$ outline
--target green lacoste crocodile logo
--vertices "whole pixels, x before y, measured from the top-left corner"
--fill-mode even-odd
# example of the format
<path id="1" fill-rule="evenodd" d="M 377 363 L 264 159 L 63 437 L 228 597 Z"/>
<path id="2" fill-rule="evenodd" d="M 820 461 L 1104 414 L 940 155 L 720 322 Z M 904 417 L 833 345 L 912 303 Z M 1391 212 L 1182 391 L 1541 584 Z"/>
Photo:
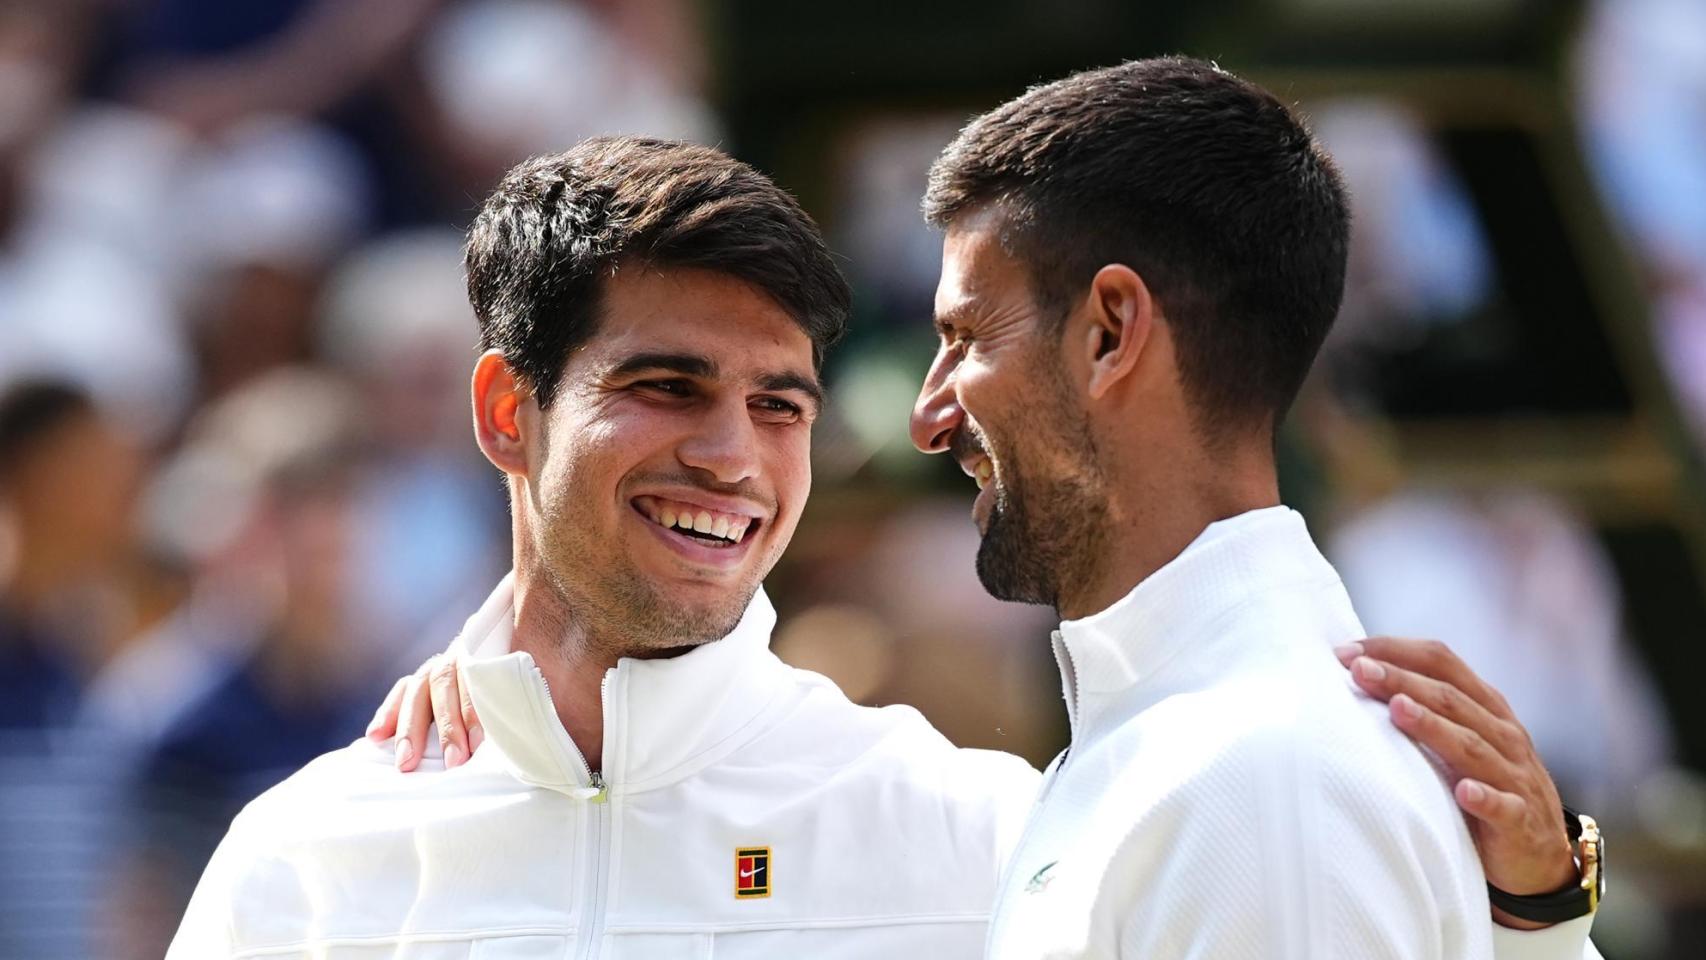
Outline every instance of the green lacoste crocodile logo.
<path id="1" fill-rule="evenodd" d="M 1040 868 L 1030 879 L 1024 888 L 1025 893 L 1039 893 L 1045 891 L 1054 878 L 1049 872 L 1058 864 L 1058 860 L 1049 863 Z"/>

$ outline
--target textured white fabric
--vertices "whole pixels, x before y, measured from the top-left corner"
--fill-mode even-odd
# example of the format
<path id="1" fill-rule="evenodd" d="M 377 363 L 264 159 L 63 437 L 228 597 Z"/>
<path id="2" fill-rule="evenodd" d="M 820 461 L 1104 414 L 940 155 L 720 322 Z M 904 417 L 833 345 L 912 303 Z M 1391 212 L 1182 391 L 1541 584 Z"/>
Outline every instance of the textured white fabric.
<path id="1" fill-rule="evenodd" d="M 236 820 L 200 884 L 169 956 L 173 960 L 260 956 L 325 960 L 389 957 L 476 960 L 539 958 L 766 958 L 975 957 L 980 953 L 1000 866 L 1034 797 L 1038 774 L 1017 757 L 954 748 L 909 707 L 856 707 L 823 677 L 786 667 L 766 649 L 775 614 L 761 593 L 731 636 L 669 661 L 622 660 L 605 678 L 604 796 L 596 796 L 583 760 L 560 724 L 531 656 L 509 651 L 513 594 L 507 580 L 469 622 L 457 644 L 476 658 L 463 669 L 488 739 L 470 761 L 454 770 L 404 775 L 393 770 L 390 750 L 363 741 L 321 758 L 249 806 Z M 770 847 L 768 898 L 737 899 L 737 847 Z"/>
<path id="2" fill-rule="evenodd" d="M 1211 525 L 1198 541 L 1105 612 L 1064 624 L 1056 637 L 1072 728 L 1071 749 L 1047 772 L 1039 803 L 1003 882 L 988 951 L 993 958 L 1321 958 L 1470 960 L 1493 956 L 1488 904 L 1479 860 L 1447 786 L 1422 752 L 1389 723 L 1383 707 L 1356 692 L 1331 648 L 1365 635 L 1333 570 L 1314 548 L 1300 515 L 1273 507 Z"/>
<path id="3" fill-rule="evenodd" d="M 1604 960 L 1589 939 L 1594 917 L 1590 915 L 1535 931 L 1520 931 L 1495 926 L 1494 931 L 1494 947 L 1497 960 L 1564 960 L 1580 957 L 1584 960 Z"/>

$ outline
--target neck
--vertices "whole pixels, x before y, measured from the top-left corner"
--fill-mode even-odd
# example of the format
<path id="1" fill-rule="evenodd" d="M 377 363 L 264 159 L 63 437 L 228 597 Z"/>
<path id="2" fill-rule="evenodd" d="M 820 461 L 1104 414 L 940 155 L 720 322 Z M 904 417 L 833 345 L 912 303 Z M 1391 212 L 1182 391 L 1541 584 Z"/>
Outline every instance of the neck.
<path id="1" fill-rule="evenodd" d="M 604 722 L 602 688 L 605 673 L 616 666 L 619 655 L 607 646 L 591 642 L 584 626 L 572 616 L 569 602 L 544 576 L 521 563 L 518 556 L 515 584 L 515 618 L 512 649 L 529 653 L 545 677 L 558 719 L 586 760 L 590 771 L 601 771 Z"/>
<path id="2" fill-rule="evenodd" d="M 1210 524 L 1253 510 L 1280 504 L 1273 458 L 1263 449 L 1223 455 L 1186 454 L 1183 459 L 1157 456 L 1152 452 L 1133 461 L 1175 467 L 1181 463 L 1194 463 L 1194 469 L 1174 470 L 1159 476 L 1128 470 L 1126 483 L 1110 491 L 1109 529 L 1128 533 L 1105 538 L 1102 556 L 1089 565 L 1093 573 L 1082 580 L 1079 590 L 1062 589 L 1058 612 L 1063 619 L 1079 619 L 1104 610 L 1131 592 L 1136 586 L 1181 554 Z"/>

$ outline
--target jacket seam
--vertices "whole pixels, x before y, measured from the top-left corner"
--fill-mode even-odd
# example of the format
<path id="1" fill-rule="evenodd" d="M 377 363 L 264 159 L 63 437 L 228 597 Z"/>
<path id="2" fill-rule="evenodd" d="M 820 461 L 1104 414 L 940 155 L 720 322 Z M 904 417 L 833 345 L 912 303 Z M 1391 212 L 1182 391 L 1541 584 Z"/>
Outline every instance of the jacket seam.
<path id="1" fill-rule="evenodd" d="M 785 919 L 716 923 L 684 923 L 680 924 L 658 923 L 606 924 L 605 933 L 620 934 L 675 933 L 723 933 L 780 930 L 842 929 L 893 926 L 974 923 L 986 923 L 989 919 L 989 912 L 936 914 L 835 918 L 812 921 L 789 920 Z"/>
<path id="2" fill-rule="evenodd" d="M 606 935 L 659 934 L 709 934 L 784 930 L 837 929 L 944 924 L 985 923 L 990 918 L 987 912 L 936 914 L 835 918 L 813 921 L 768 920 L 725 923 L 696 923 L 606 924 L 603 931 Z M 527 936 L 575 936 L 580 928 L 570 927 L 529 927 L 461 930 L 424 933 L 313 937 L 284 943 L 244 949 L 232 954 L 237 959 L 268 956 L 319 946 L 431 943 Z"/>
<path id="3" fill-rule="evenodd" d="M 382 944 L 442 943 L 479 939 L 494 939 L 503 937 L 542 936 L 572 937 L 577 933 L 578 927 L 539 926 L 535 927 L 501 928 L 410 933 L 308 937 L 284 943 L 246 948 L 233 953 L 234 960 L 275 955 L 318 946 L 356 946 Z"/>

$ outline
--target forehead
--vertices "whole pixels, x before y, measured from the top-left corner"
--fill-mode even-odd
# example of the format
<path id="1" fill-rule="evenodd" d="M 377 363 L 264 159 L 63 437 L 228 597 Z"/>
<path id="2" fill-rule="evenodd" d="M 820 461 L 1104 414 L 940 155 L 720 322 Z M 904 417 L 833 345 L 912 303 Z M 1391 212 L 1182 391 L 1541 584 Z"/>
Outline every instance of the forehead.
<path id="1" fill-rule="evenodd" d="M 991 206 L 962 214 L 949 224 L 944 234 L 943 267 L 935 298 L 935 312 L 938 319 L 948 319 L 986 310 L 1030 303 L 1030 295 L 1023 266 L 1007 252 L 1002 243 L 1005 218 Z"/>
<path id="2" fill-rule="evenodd" d="M 626 264 L 604 285 L 598 329 L 587 343 L 589 353 L 626 352 L 639 347 L 649 351 L 686 351 L 720 360 L 720 365 L 735 370 L 755 365 L 772 366 L 782 363 L 812 368 L 812 340 L 790 314 L 757 286 L 727 274 L 693 268 L 658 269 Z"/>

